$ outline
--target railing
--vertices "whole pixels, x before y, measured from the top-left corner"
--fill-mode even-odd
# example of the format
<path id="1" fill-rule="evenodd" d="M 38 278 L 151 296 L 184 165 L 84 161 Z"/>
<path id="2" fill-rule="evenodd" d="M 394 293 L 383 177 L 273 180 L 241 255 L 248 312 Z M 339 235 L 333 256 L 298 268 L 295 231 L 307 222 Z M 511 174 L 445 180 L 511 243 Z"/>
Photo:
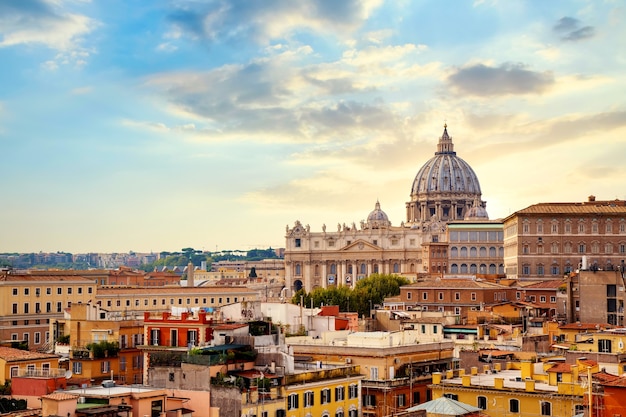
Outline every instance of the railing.
<path id="1" fill-rule="evenodd" d="M 38 368 L 32 369 L 19 369 L 17 376 L 20 377 L 34 377 L 57 378 L 64 377 L 66 373 L 66 369 L 54 368 L 47 369 L 43 368 Z"/>

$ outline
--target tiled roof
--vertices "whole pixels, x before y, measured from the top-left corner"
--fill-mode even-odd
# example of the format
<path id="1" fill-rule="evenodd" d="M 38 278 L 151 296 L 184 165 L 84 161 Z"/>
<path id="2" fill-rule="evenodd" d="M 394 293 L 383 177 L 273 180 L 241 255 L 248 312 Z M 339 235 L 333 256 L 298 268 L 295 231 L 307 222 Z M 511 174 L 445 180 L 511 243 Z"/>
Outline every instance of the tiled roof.
<path id="1" fill-rule="evenodd" d="M 23 361 L 45 359 L 58 359 L 57 355 L 34 352 L 23 350 L 7 347 L 0 347 L 0 358 L 8 362 Z"/>
<path id="2" fill-rule="evenodd" d="M 574 215 L 579 214 L 616 214 L 621 215 L 626 214 L 626 201 L 622 200 L 613 200 L 609 201 L 599 201 L 576 203 L 539 203 L 518 211 L 509 217 L 517 215 L 536 214 L 570 214 Z"/>
<path id="3" fill-rule="evenodd" d="M 566 373 L 567 373 L 571 372 L 571 365 L 569 364 L 563 363 L 559 363 L 548 369 L 547 372 Z"/>
<path id="4" fill-rule="evenodd" d="M 76 395 L 60 392 L 55 392 L 50 394 L 42 396 L 42 398 L 50 399 L 60 401 L 77 399 L 79 397 Z"/>
<path id="5" fill-rule="evenodd" d="M 537 282 L 527 286 L 523 287 L 524 290 L 528 289 L 532 290 L 533 289 L 558 289 L 561 285 L 565 285 L 564 284 L 561 280 L 547 280 L 545 281 Z"/>
<path id="6" fill-rule="evenodd" d="M 23 282 L 60 281 L 77 282 L 94 283 L 94 278 L 86 278 L 81 276 L 64 274 L 65 275 L 49 274 L 44 275 L 36 274 L 0 274 L 0 281 L 15 282 Z"/>

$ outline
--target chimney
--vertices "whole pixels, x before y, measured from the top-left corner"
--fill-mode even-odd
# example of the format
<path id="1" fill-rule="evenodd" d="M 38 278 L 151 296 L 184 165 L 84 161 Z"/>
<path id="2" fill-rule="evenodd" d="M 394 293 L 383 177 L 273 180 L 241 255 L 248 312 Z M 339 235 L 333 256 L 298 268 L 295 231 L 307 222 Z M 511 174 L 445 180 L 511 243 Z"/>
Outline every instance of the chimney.
<path id="1" fill-rule="evenodd" d="M 522 379 L 533 379 L 534 373 L 534 363 L 529 361 L 522 361 L 521 364 L 521 375 Z"/>
<path id="2" fill-rule="evenodd" d="M 596 199 L 597 198 L 593 195 L 589 195 L 591 196 L 588 196 L 588 201 L 590 202 L 594 202 Z"/>
<path id="3" fill-rule="evenodd" d="M 504 389 L 504 378 L 500 377 L 496 378 L 494 378 L 494 388 L 497 389 L 501 390 Z"/>
<path id="4" fill-rule="evenodd" d="M 442 377 L 442 373 L 440 372 L 433 372 L 432 377 L 432 383 L 436 385 L 437 385 L 441 384 Z"/>
<path id="5" fill-rule="evenodd" d="M 188 264 L 187 269 L 187 287 L 192 289 L 195 285 L 194 280 L 194 266 L 191 260 Z"/>

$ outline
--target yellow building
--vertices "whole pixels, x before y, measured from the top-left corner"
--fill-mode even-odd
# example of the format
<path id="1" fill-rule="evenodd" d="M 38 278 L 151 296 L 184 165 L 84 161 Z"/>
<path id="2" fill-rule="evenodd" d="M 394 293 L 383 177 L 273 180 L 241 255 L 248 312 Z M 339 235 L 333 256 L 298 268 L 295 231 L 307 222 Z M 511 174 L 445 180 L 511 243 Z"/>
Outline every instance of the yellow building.
<path id="1" fill-rule="evenodd" d="M 356 417 L 361 415 L 360 408 L 361 389 L 360 382 L 363 377 L 359 373 L 358 366 L 346 366 L 336 368 L 314 369 L 285 376 L 284 395 L 286 402 L 286 417 Z"/>
<path id="2" fill-rule="evenodd" d="M 17 349 L 6 347 L 0 347 L 0 385 L 4 385 L 6 381 L 12 378 L 29 372 L 34 373 L 38 372 L 51 375 L 58 370 L 59 357 L 56 355 L 40 353 Z"/>
<path id="3" fill-rule="evenodd" d="M 49 321 L 63 317 L 63 311 L 72 303 L 86 303 L 91 299 L 95 299 L 96 285 L 95 280 L 71 274 L 64 274 L 59 271 L 54 271 L 47 273 L 40 271 L 29 273 L 15 273 L 11 271 L 0 272 L 0 341 L 23 341 L 27 343 L 29 348 L 43 351 L 47 350 L 51 341 L 49 330 Z"/>
<path id="4" fill-rule="evenodd" d="M 526 361 L 518 363 L 507 363 L 506 369 L 501 369 L 499 364 L 485 365 L 483 369 L 473 368 L 467 373 L 461 369 L 456 376 L 452 371 L 433 374 L 432 394 L 434 399 L 445 396 L 482 409 L 491 417 L 508 416 L 566 416 L 578 414 L 583 411 L 585 389 L 579 375 L 586 375 L 586 366 L 582 364 L 570 365 L 562 363 L 534 363 Z"/>
<path id="5" fill-rule="evenodd" d="M 50 326 L 50 332 L 58 335 L 58 337 L 69 336 L 70 356 L 70 368 L 73 381 L 78 383 L 99 381 L 113 379 L 122 383 L 142 383 L 143 359 L 142 351 L 136 347 L 143 344 L 143 322 L 126 317 L 112 317 L 110 313 L 93 304 L 72 304 L 65 314 L 64 318 L 51 321 Z"/>

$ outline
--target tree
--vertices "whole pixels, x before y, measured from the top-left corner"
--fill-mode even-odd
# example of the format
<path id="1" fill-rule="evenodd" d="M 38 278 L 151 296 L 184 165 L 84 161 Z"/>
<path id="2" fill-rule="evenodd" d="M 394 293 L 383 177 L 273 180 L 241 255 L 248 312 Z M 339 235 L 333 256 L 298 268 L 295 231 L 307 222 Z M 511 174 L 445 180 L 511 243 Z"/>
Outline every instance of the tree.
<path id="1" fill-rule="evenodd" d="M 399 295 L 401 286 L 409 284 L 409 280 L 398 275 L 388 274 L 372 274 L 366 278 L 358 281 L 353 289 L 347 286 L 333 286 L 326 288 L 317 288 L 308 293 L 303 289 L 299 290 L 292 298 L 291 303 L 298 304 L 302 301 L 305 307 L 313 306 L 318 308 L 323 305 L 337 305 L 341 311 L 345 312 L 350 311 L 355 311 L 362 316 L 368 315 L 370 307 L 376 304 L 382 304 L 386 297 Z"/>

